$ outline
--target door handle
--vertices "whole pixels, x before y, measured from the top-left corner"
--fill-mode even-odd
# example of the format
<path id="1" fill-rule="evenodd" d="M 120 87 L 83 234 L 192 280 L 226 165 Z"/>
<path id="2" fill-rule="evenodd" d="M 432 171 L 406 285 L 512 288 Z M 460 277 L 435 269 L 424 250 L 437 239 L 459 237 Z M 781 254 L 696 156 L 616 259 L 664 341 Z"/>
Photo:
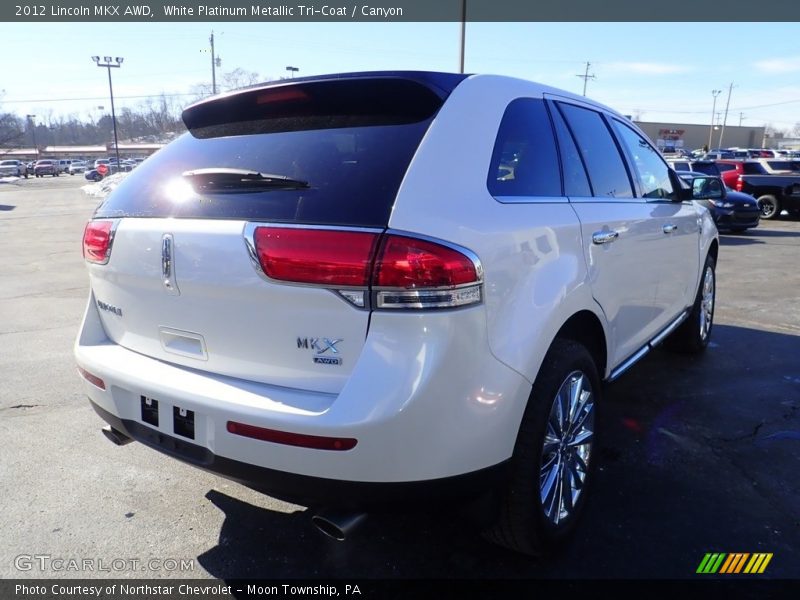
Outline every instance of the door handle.
<path id="1" fill-rule="evenodd" d="M 592 234 L 592 242 L 595 244 L 604 244 L 612 242 L 618 238 L 620 234 L 616 231 L 600 231 Z"/>
<path id="2" fill-rule="evenodd" d="M 672 233 L 678 229 L 677 225 L 671 224 L 667 224 L 662 227 L 662 231 L 666 234 Z"/>

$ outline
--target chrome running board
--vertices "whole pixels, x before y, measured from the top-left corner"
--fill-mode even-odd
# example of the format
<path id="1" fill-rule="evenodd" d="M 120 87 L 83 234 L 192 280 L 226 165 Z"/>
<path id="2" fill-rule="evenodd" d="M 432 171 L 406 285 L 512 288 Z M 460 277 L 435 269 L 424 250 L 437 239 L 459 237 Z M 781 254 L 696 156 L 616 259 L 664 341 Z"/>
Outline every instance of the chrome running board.
<path id="1" fill-rule="evenodd" d="M 617 379 L 631 367 L 649 353 L 650 350 L 654 348 L 666 339 L 671 333 L 675 331 L 688 316 L 691 309 L 685 309 L 679 316 L 649 342 L 621 364 L 615 369 L 611 373 L 606 381 L 610 383 Z"/>

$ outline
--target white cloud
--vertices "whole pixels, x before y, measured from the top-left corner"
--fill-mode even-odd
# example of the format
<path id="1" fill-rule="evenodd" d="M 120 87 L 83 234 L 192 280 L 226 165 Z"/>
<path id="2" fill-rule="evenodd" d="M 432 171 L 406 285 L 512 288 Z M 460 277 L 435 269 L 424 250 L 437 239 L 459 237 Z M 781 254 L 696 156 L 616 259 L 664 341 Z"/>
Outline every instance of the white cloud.
<path id="1" fill-rule="evenodd" d="M 667 75 L 687 73 L 693 71 L 695 68 L 685 65 L 656 62 L 638 62 L 621 61 L 617 62 L 606 63 L 602 65 L 604 69 L 617 72 L 632 73 L 643 75 Z"/>
<path id="2" fill-rule="evenodd" d="M 754 65 L 756 69 L 763 72 L 772 74 L 781 73 L 788 73 L 800 71 L 800 57 L 782 57 L 780 58 L 768 59 L 755 62 Z"/>

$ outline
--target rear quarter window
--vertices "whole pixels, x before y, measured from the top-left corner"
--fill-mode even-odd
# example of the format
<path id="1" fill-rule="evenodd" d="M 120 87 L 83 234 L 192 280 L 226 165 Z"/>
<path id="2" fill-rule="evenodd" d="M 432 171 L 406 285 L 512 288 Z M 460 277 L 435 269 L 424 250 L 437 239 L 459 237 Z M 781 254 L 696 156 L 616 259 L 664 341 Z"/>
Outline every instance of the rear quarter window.
<path id="1" fill-rule="evenodd" d="M 527 198 L 560 196 L 562 192 L 559 166 L 552 126 L 543 100 L 539 99 L 522 98 L 513 101 L 508 105 L 500 125 L 494 147 L 487 180 L 487 188 L 494 197 Z"/>

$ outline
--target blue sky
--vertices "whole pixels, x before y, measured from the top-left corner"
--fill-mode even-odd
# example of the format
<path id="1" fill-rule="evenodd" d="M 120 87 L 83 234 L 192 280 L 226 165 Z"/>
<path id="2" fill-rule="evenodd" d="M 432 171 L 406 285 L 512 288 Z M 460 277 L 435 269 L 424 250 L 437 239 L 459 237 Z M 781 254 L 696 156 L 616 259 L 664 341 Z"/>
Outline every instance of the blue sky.
<path id="1" fill-rule="evenodd" d="M 217 53 L 222 57 L 222 73 L 237 68 L 258 72 L 264 79 L 286 76 L 286 65 L 298 66 L 300 76 L 343 71 L 389 69 L 458 70 L 460 23 L 217 23 L 46 23 L 0 24 L 6 64 L 11 61 L 16 68 L 3 68 L 0 77 L 0 109 L 21 114 L 94 116 L 109 109 L 107 75 L 90 61 L 92 55 L 124 56 L 124 65 L 112 72 L 118 106 L 134 106 L 143 100 L 135 96 L 174 94 L 178 102 L 188 102 L 191 85 L 210 82 L 209 33 L 215 31 Z M 466 72 L 500 73 L 530 79 L 581 94 L 586 60 L 592 63 L 587 95 L 644 121 L 710 123 L 714 89 L 721 90 L 715 112 L 724 113 L 729 83 L 734 82 L 727 123 L 738 126 L 741 112 L 744 126 L 771 124 L 779 129 L 790 129 L 800 121 L 800 52 L 796 45 L 796 23 L 468 23 L 467 28 Z"/>

